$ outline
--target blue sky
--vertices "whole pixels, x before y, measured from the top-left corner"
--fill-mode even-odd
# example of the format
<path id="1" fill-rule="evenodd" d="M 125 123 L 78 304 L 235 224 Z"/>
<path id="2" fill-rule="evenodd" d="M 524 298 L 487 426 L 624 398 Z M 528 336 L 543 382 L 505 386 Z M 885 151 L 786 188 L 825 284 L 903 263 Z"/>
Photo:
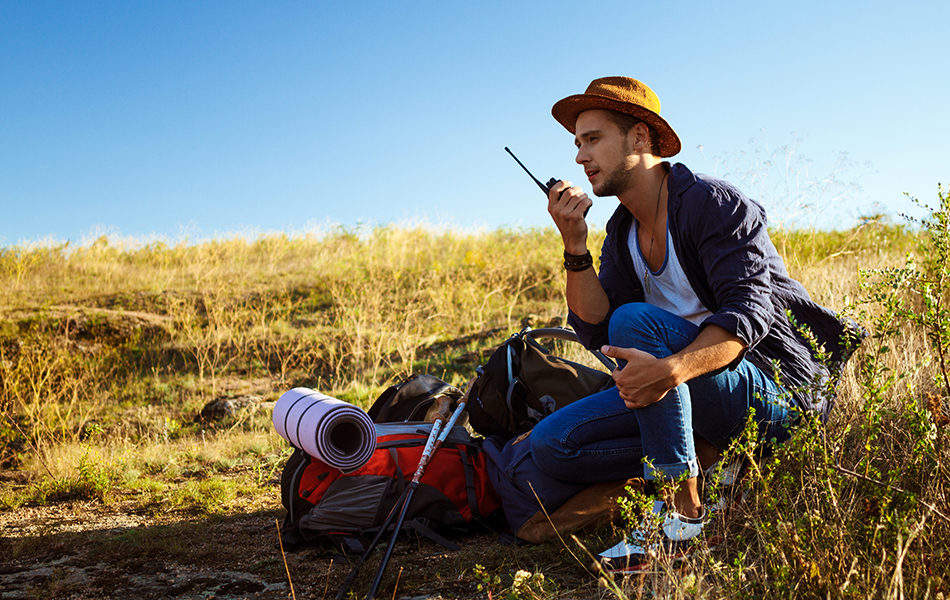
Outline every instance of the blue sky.
<path id="1" fill-rule="evenodd" d="M 0 245 L 47 240 L 80 243 L 101 232 L 136 239 L 199 239 L 236 233 L 295 232 L 396 222 L 490 228 L 548 226 L 543 195 L 503 150 L 508 145 L 540 180 L 555 176 L 587 184 L 574 159 L 573 139 L 549 115 L 554 101 L 583 90 L 594 77 L 625 74 L 643 80 L 659 94 L 662 112 L 684 142 L 676 159 L 696 171 L 728 176 L 762 199 L 776 221 L 790 220 L 800 206 L 804 225 L 850 226 L 859 215 L 913 210 L 904 192 L 935 205 L 938 182 L 950 183 L 950 53 L 945 42 L 950 2 L 865 2 L 561 2 L 147 2 L 0 0 Z M 797 177 L 809 198 L 788 200 L 774 189 Z M 617 202 L 597 198 L 589 219 L 604 224 Z M 809 183 L 834 171 L 842 152 L 848 165 L 825 190 Z M 737 173 L 766 174 L 765 184 L 754 185 Z M 761 158 L 779 149 L 770 169 Z M 783 146 L 795 150 L 787 166 Z"/>

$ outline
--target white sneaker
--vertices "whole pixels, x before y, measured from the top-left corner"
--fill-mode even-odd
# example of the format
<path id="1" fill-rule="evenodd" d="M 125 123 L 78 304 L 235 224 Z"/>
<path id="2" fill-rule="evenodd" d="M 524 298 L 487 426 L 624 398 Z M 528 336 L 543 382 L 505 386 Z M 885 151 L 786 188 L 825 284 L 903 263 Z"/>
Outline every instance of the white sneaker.
<path id="1" fill-rule="evenodd" d="M 682 560 L 691 553 L 691 545 L 689 541 L 702 533 L 707 511 L 697 518 L 689 518 L 673 511 L 665 510 L 665 503 L 655 500 L 651 515 L 647 516 L 638 528 L 630 532 L 623 541 L 599 554 L 596 561 L 604 571 L 611 573 L 628 573 L 640 571 L 649 565 L 651 555 L 663 553 L 669 555 L 675 561 Z M 663 514 L 662 524 L 659 523 Z"/>

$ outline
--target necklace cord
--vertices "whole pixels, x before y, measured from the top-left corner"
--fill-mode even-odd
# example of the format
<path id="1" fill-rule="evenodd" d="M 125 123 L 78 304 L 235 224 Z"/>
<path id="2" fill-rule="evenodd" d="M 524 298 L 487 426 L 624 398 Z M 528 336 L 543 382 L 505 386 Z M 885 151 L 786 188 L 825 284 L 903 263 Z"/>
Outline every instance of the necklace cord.
<path id="1" fill-rule="evenodd" d="M 649 269 L 649 263 L 652 259 L 652 252 L 655 239 L 655 232 L 659 206 L 662 194 L 662 189 L 669 172 L 665 173 L 658 190 L 658 195 L 656 204 L 654 221 L 651 233 L 651 241 L 649 253 L 647 260 L 647 265 Z"/>
<path id="2" fill-rule="evenodd" d="M 655 235 L 659 206 L 662 195 L 663 186 L 669 173 L 666 171 L 660 185 L 658 191 L 654 220 L 651 231 L 651 239 L 649 252 L 647 256 L 643 280 L 644 288 L 647 295 L 652 294 L 650 279 L 650 262 L 652 259 L 652 253 L 655 239 Z"/>

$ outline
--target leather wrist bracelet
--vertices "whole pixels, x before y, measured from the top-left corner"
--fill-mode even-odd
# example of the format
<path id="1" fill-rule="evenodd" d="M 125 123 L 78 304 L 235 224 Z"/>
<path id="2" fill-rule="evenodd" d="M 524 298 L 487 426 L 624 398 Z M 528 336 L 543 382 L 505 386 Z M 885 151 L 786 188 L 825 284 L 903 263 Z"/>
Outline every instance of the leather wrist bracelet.
<path id="1" fill-rule="evenodd" d="M 569 271 L 582 271 L 593 266 L 593 261 L 589 249 L 585 254 L 579 255 L 571 254 L 565 251 L 564 254 L 564 268 Z"/>

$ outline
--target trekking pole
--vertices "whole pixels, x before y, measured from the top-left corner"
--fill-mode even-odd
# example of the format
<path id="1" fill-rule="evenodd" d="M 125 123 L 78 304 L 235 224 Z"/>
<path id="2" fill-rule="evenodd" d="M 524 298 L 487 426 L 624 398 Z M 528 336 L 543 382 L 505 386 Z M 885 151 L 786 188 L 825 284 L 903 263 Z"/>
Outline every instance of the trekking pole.
<path id="1" fill-rule="evenodd" d="M 417 487 L 430 458 L 439 449 L 465 408 L 466 397 L 463 397 L 429 453 L 424 455 L 410 484 L 391 538 L 379 565 L 377 572 L 364 600 L 370 600 L 374 599 L 394 548 L 398 533 L 402 526 L 412 499 L 412 495 Z"/>
<path id="2" fill-rule="evenodd" d="M 407 486 L 396 502 L 385 520 L 364 552 L 348 574 L 336 596 L 336 600 L 342 600 L 351 585 L 356 578 L 360 569 L 372 553 L 377 545 L 404 504 L 411 487 Z M 418 469 L 422 467 L 423 463 L 428 461 L 428 457 L 432 452 L 436 442 L 444 428 L 447 413 L 450 409 L 452 399 L 447 396 L 442 396 L 437 401 L 440 407 L 434 417 L 433 424 L 421 457 Z M 393 535 L 395 538 L 395 529 Z"/>

